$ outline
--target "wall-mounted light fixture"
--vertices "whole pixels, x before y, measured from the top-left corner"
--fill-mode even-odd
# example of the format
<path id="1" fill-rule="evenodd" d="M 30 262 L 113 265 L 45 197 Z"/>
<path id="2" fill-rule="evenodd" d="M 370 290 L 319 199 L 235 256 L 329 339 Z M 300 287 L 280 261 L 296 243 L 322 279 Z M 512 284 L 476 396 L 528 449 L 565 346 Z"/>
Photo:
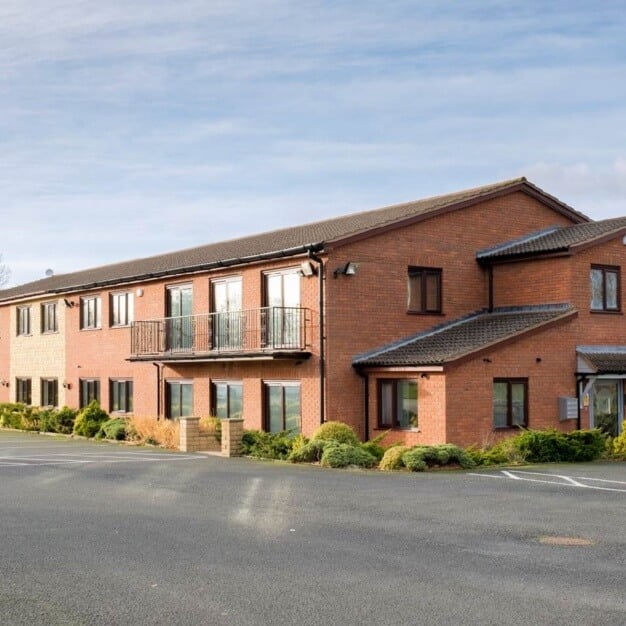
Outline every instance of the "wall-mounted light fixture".
<path id="1" fill-rule="evenodd" d="M 421 373 L 420 376 L 420 378 L 429 380 L 428 379 L 430 378 L 430 375 L 427 373 Z"/>
<path id="2" fill-rule="evenodd" d="M 141 287 L 136 289 L 136 296 L 138 297 L 142 297 L 144 293 L 143 287 L 142 289 Z"/>
<path id="3" fill-rule="evenodd" d="M 333 274 L 335 279 L 340 275 L 353 276 L 357 273 L 358 269 L 358 264 L 354 262 L 349 262 L 341 266 L 334 270 Z"/>
<path id="4" fill-rule="evenodd" d="M 63 387 L 64 388 L 70 390 L 71 388 L 71 383 L 66 381 L 64 381 L 62 385 Z"/>
<path id="5" fill-rule="evenodd" d="M 484 363 L 490 363 L 492 362 L 490 358 L 486 357 L 482 359 Z"/>
<path id="6" fill-rule="evenodd" d="M 74 307 L 76 303 L 67 299 L 64 299 L 64 304 L 65 302 L 66 307 L 70 308 Z"/>
<path id="7" fill-rule="evenodd" d="M 311 277 L 316 275 L 317 271 L 316 269 L 310 261 L 306 260 L 301 263 L 300 268 L 301 274 L 306 277 Z"/>
<path id="8" fill-rule="evenodd" d="M 3 379 L 1 380 L 0 381 L 0 385 L 4 387 L 9 387 L 9 381 L 4 379 Z"/>

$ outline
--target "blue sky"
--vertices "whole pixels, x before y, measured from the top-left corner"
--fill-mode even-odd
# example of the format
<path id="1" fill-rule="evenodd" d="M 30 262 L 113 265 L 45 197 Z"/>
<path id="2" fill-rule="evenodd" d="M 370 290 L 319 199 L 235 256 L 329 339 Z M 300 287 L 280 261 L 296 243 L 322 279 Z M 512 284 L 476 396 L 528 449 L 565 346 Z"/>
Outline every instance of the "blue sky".
<path id="1" fill-rule="evenodd" d="M 59 273 L 154 254 L 484 184 L 521 175 L 595 219 L 626 214 L 626 8 L 623 1 L 584 1 L 521 2 L 424 0 L 288 1 L 275 0 L 0 0 L 0 206 L 3 262 L 12 269 L 12 285 L 39 279 L 48 267 Z"/>

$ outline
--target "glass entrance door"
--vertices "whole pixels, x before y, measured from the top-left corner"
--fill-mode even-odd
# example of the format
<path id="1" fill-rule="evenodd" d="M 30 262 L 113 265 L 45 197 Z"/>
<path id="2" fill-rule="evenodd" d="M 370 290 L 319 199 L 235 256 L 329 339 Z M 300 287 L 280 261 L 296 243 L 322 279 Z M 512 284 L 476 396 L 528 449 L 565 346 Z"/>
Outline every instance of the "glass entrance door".
<path id="1" fill-rule="evenodd" d="M 612 436 L 617 436 L 620 430 L 621 416 L 623 415 L 622 380 L 596 380 L 593 387 L 592 396 L 593 426 Z"/>
<path id="2" fill-rule="evenodd" d="M 239 278 L 213 282 L 213 307 L 214 311 L 213 320 L 213 348 L 219 350 L 237 350 L 243 348 L 244 322 L 242 307 L 242 282 Z"/>
<path id="3" fill-rule="evenodd" d="M 299 272 L 294 272 L 271 274 L 266 276 L 266 297 L 265 344 L 272 347 L 294 348 L 300 346 L 300 279 Z"/>
<path id="4" fill-rule="evenodd" d="M 166 346 L 167 350 L 178 351 L 188 351 L 192 349 L 193 345 L 193 311 L 192 288 L 190 284 L 183 286 L 176 286 L 167 288 L 167 310 L 168 318 L 166 321 Z"/>

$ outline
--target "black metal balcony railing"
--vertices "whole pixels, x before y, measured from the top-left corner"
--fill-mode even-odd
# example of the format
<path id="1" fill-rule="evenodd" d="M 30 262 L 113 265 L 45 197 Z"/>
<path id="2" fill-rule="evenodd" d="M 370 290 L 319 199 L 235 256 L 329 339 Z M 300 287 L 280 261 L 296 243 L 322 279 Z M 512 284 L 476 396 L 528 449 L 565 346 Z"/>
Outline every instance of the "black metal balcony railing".
<path id="1" fill-rule="evenodd" d="M 136 357 L 154 355 L 208 355 L 235 352 L 253 353 L 282 350 L 293 351 L 305 351 L 307 326 L 306 309 L 291 307 L 265 307 L 258 309 L 175 317 L 153 320 L 136 321 L 132 324 L 131 341 L 131 354 Z"/>

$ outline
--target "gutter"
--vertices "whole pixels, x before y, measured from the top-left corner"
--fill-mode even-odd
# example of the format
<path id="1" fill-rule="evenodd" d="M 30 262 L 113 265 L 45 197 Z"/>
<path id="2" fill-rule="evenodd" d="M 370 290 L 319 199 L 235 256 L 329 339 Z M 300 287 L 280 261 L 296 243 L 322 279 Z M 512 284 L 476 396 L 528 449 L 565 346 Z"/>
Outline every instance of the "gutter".
<path id="1" fill-rule="evenodd" d="M 318 242 L 266 253 L 261 253 L 254 255 L 210 262 L 201 264 L 164 270 L 157 272 L 152 272 L 97 281 L 50 289 L 44 289 L 30 293 L 18 294 L 13 297 L 9 296 L 3 299 L 0 295 L 0 304 L 23 301 L 36 297 L 81 291 L 116 285 L 122 285 L 184 274 L 199 273 L 210 270 L 224 268 L 267 260 L 273 260 L 321 251 L 324 247 L 324 242 Z M 19 287 L 7 289 L 6 292 Z"/>

